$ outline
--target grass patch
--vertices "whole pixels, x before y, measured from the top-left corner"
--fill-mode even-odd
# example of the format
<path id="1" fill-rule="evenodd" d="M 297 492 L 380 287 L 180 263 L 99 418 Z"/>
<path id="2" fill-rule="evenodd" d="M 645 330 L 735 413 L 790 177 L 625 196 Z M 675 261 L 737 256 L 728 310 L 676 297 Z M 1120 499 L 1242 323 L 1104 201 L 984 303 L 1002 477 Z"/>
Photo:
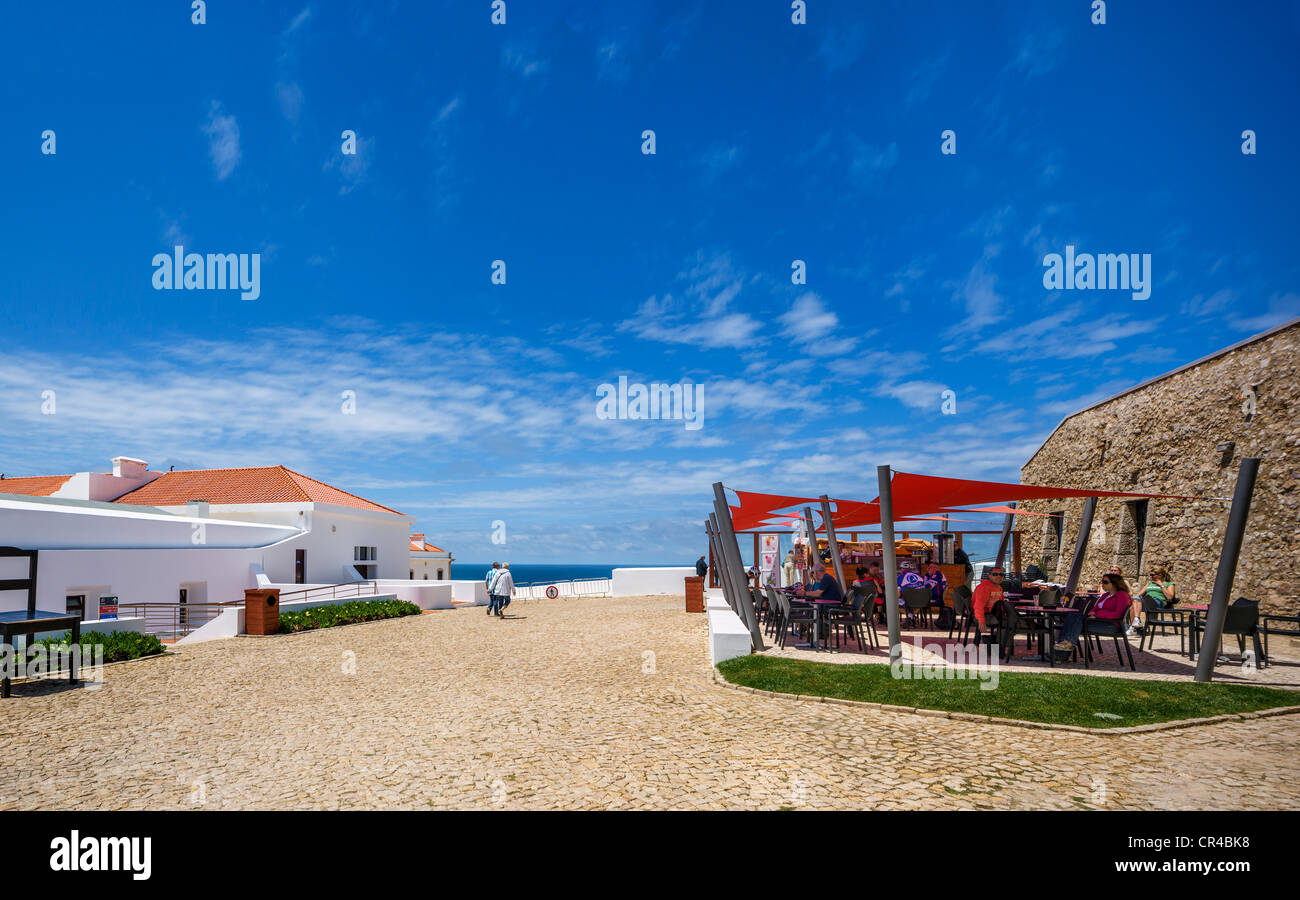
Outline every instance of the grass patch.
<path id="1" fill-rule="evenodd" d="M 894 679 L 887 664 L 834 664 L 752 655 L 724 661 L 717 668 L 730 683 L 776 692 L 837 698 L 1040 722 L 1098 728 L 1125 727 L 1273 708 L 1300 704 L 1300 693 L 1270 687 L 1230 684 L 1154 681 L 1067 674 L 1031 674 L 1000 671 L 996 689 L 983 690 L 977 677 L 960 680 L 922 680 Z M 1099 717 L 1095 713 L 1117 714 L 1118 719 Z"/>
<path id="2" fill-rule="evenodd" d="M 128 631 L 109 633 L 90 631 L 79 634 L 79 643 L 82 648 L 82 660 L 89 658 L 90 649 L 99 644 L 103 644 L 103 661 L 106 663 L 138 658 L 163 653 L 163 645 L 156 635 Z M 48 649 L 54 647 L 69 647 L 71 643 L 71 632 L 67 631 L 62 636 L 42 639 L 38 643 L 43 645 Z"/>
<path id="3" fill-rule="evenodd" d="M 289 633 L 420 614 L 420 608 L 415 604 L 394 599 L 371 601 L 356 601 L 335 605 L 314 607 L 299 611 L 281 613 L 279 633 Z"/>

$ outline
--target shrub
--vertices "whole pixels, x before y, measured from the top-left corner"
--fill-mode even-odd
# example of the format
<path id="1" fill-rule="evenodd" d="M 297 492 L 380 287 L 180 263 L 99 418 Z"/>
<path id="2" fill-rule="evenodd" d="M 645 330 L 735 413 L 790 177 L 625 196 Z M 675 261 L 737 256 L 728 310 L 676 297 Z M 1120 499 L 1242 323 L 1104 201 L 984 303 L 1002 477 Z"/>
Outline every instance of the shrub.
<path id="1" fill-rule="evenodd" d="M 394 599 L 369 601 L 352 601 L 344 604 L 315 607 L 300 611 L 281 613 L 279 633 L 288 633 L 419 614 L 421 610 L 415 604 Z"/>
<path id="2" fill-rule="evenodd" d="M 79 637 L 79 644 L 84 648 L 102 644 L 104 648 L 104 662 L 113 662 L 163 653 L 163 645 L 156 635 L 127 631 L 110 633 L 92 632 L 82 632 Z M 71 631 L 56 638 L 46 638 L 38 642 L 47 648 L 71 645 Z M 83 648 L 83 655 L 88 652 Z"/>

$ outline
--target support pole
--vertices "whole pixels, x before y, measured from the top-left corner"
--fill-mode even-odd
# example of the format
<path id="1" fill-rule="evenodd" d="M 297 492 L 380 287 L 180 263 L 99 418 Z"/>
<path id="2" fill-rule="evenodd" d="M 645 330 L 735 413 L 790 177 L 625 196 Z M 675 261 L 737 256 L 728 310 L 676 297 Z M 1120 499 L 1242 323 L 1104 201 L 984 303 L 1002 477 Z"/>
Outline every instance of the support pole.
<path id="1" fill-rule="evenodd" d="M 821 509 L 827 533 L 828 543 L 832 556 L 834 574 L 839 585 L 842 597 L 847 598 L 848 594 L 848 588 L 844 575 L 838 543 L 833 524 L 828 495 L 820 495 Z"/>
<path id="2" fill-rule="evenodd" d="M 1097 502 L 1097 497 L 1087 497 L 1085 502 L 1078 533 L 1075 550 L 1064 593 L 1072 595 L 1076 589 L 1086 551 Z"/>
<path id="3" fill-rule="evenodd" d="M 882 558 L 885 593 L 884 603 L 886 612 L 891 664 L 901 656 L 900 619 L 898 601 L 898 578 L 893 516 L 891 469 L 887 466 L 878 466 L 878 482 L 882 543 Z"/>
<path id="4" fill-rule="evenodd" d="M 808 536 L 808 577 L 811 578 L 816 565 L 820 562 L 820 557 L 817 551 L 817 538 L 814 517 L 810 506 L 804 506 L 804 513 L 805 526 Z"/>
<path id="5" fill-rule="evenodd" d="M 996 559 L 996 567 L 1001 568 L 1003 567 L 1010 535 L 1015 515 L 1014 513 L 1009 513 L 1005 515 Z M 1016 501 L 1012 501 L 1009 505 L 1014 509 L 1016 505 Z"/>
<path id="6" fill-rule="evenodd" d="M 720 581 L 723 587 L 724 596 L 732 610 L 744 620 L 743 610 L 740 604 L 740 597 L 733 580 L 729 556 L 724 547 L 717 512 L 710 514 L 710 519 L 713 529 L 713 538 L 717 546 L 719 562 Z"/>
<path id="7" fill-rule="evenodd" d="M 1260 460 L 1256 458 L 1242 458 L 1208 614 L 1194 681 L 1211 682 L 1216 662 L 1231 591 L 1234 580 Z"/>
<path id="8" fill-rule="evenodd" d="M 726 499 L 724 488 L 721 481 L 713 484 L 719 524 L 721 531 L 721 540 L 724 550 L 732 556 L 731 568 L 733 579 L 739 588 L 737 592 L 743 618 L 750 631 L 753 650 L 761 651 L 765 649 L 761 631 L 753 605 L 753 601 L 744 572 L 738 545 Z"/>
<path id="9" fill-rule="evenodd" d="M 706 531 L 709 537 L 711 552 L 715 565 L 714 573 L 729 606 L 736 612 L 736 599 L 730 584 L 728 570 L 718 537 L 716 513 L 711 513 L 709 518 L 706 522 Z"/>

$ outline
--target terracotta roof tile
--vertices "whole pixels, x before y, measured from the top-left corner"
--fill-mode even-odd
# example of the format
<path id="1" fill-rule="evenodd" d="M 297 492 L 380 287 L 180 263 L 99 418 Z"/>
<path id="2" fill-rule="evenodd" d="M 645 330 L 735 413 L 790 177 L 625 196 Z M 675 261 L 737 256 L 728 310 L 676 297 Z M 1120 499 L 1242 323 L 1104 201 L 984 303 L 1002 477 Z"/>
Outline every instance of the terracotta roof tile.
<path id="1" fill-rule="evenodd" d="M 178 506 L 192 500 L 205 500 L 213 504 L 297 502 L 319 502 L 402 515 L 396 511 L 280 466 L 167 472 L 151 482 L 121 496 L 114 503 L 156 506 Z"/>
<path id="2" fill-rule="evenodd" d="M 0 479 L 0 493 L 19 494 L 33 496 L 50 496 L 67 482 L 71 475 L 65 476 L 37 476 Z"/>
<path id="3" fill-rule="evenodd" d="M 410 550 L 413 552 L 446 552 L 439 548 L 426 542 L 420 543 L 422 542 L 410 541 Z"/>

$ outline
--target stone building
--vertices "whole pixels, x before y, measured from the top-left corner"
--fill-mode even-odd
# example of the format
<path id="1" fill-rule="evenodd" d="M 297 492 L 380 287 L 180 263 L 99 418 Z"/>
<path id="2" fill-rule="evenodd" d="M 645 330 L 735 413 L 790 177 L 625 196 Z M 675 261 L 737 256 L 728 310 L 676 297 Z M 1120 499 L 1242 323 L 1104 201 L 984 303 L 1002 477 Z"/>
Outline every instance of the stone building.
<path id="1" fill-rule="evenodd" d="M 1262 458 L 1232 594 L 1260 600 L 1262 611 L 1295 614 L 1300 607 L 1300 350 L 1300 322 L 1298 318 L 1139 385 L 1066 417 L 1020 470 L 1022 483 L 1195 496 L 1198 500 L 1099 500 L 1079 583 L 1093 585 L 1110 566 L 1119 565 L 1126 576 L 1146 575 L 1155 566 L 1169 569 L 1184 602 L 1208 602 L 1212 589 L 1241 458 Z M 1062 517 L 1018 517 L 1024 565 L 1045 559 L 1044 569 L 1059 582 L 1068 576 L 1084 500 L 1027 500 L 1021 508 Z"/>

